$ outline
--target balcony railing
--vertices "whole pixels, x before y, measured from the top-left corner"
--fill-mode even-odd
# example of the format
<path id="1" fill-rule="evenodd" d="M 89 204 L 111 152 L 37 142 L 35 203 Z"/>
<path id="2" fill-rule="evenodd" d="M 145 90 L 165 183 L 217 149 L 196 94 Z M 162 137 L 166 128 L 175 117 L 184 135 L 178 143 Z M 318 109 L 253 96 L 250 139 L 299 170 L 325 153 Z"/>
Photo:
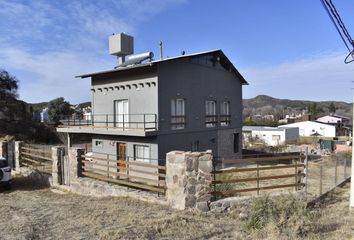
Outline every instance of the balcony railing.
<path id="1" fill-rule="evenodd" d="M 231 115 L 206 115 L 205 118 L 205 125 L 208 127 L 216 127 L 219 121 L 220 125 L 221 126 L 228 126 L 230 124 L 231 120 Z"/>
<path id="2" fill-rule="evenodd" d="M 157 130 L 157 114 L 93 114 L 88 116 L 83 117 L 73 116 L 68 116 L 59 121 L 62 123 L 59 127 L 64 127 L 95 128 L 101 128 L 123 130 L 123 131 L 130 130 L 137 130 L 150 131 Z"/>

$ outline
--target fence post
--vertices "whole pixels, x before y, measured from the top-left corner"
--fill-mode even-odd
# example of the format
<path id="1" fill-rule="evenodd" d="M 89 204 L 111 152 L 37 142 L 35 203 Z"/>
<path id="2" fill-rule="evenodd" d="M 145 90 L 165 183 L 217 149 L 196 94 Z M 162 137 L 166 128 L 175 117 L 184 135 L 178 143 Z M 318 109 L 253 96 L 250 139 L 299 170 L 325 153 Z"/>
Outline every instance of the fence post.
<path id="1" fill-rule="evenodd" d="M 331 160 L 333 161 L 334 159 L 335 163 L 335 169 L 334 178 L 335 188 L 337 185 L 337 181 L 338 183 L 337 178 L 338 177 L 337 174 L 338 162 L 336 157 L 333 157 L 331 154 Z"/>
<path id="2" fill-rule="evenodd" d="M 322 185 L 323 171 L 323 158 L 321 158 L 320 169 L 320 187 L 319 185 L 320 189 L 320 197 L 322 194 Z"/>
<path id="3" fill-rule="evenodd" d="M 305 175 L 303 180 L 304 182 L 303 181 L 304 185 L 304 190 L 305 194 L 307 194 L 308 188 L 307 182 L 308 180 L 308 147 L 306 147 L 305 153 L 304 168 L 304 173 Z"/>
<path id="4" fill-rule="evenodd" d="M 295 183 L 294 181 L 295 187 L 295 191 L 299 190 L 298 189 L 298 187 L 297 182 L 298 184 L 298 179 L 297 175 L 298 173 L 297 168 L 298 170 L 297 166 L 298 162 L 296 159 L 296 158 L 293 159 L 293 163 L 295 166 L 295 175 L 294 179 Z M 301 158 L 301 151 L 300 153 L 300 160 Z"/>
<path id="5" fill-rule="evenodd" d="M 259 191 L 260 193 L 259 188 L 259 165 L 258 161 L 256 162 L 257 166 L 257 196 L 259 196 Z"/>
<path id="6" fill-rule="evenodd" d="M 61 185 L 63 184 L 63 180 L 62 175 L 63 177 L 62 168 L 62 158 L 64 151 L 65 148 L 64 147 L 60 147 L 56 146 L 51 148 L 52 164 L 52 183 L 54 186 L 57 185 Z"/>
<path id="7" fill-rule="evenodd" d="M 21 163 L 21 151 L 23 144 L 23 142 L 21 141 L 15 141 L 15 171 L 18 171 L 20 169 Z"/>
<path id="8" fill-rule="evenodd" d="M 347 158 L 344 158 L 344 180 L 348 179 L 347 178 Z"/>

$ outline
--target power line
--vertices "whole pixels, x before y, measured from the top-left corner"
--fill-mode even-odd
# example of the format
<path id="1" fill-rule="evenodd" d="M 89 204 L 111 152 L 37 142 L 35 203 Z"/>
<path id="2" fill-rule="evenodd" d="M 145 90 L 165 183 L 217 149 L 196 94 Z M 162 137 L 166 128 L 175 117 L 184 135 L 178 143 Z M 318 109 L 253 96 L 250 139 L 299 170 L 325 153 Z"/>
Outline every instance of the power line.
<path id="1" fill-rule="evenodd" d="M 351 52 L 351 51 L 347 43 L 342 34 L 342 33 L 335 22 L 333 17 L 331 13 L 326 4 L 324 0 L 320 0 L 328 15 L 335 27 L 340 36 L 343 41 L 349 52 Z"/>
<path id="2" fill-rule="evenodd" d="M 354 42 L 339 14 L 332 1 L 333 0 L 320 0 L 328 15 L 335 27 L 345 45 L 349 52 L 344 61 L 346 64 L 354 61 Z M 350 56 L 353 60 L 348 60 L 349 58 Z"/>

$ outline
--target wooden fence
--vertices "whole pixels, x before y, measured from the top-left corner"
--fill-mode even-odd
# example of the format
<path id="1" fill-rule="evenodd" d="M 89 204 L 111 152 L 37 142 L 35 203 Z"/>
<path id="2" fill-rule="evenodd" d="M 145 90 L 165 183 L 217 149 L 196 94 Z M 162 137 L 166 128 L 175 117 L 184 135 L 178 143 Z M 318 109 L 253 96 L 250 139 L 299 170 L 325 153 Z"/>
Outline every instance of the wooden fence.
<path id="1" fill-rule="evenodd" d="M 24 144 L 20 149 L 20 151 L 21 165 L 22 165 L 33 168 L 41 172 L 49 174 L 52 174 L 52 153 L 50 148 L 39 147 L 35 145 L 28 144 Z"/>
<path id="2" fill-rule="evenodd" d="M 223 165 L 232 165 L 232 167 L 226 169 L 214 170 L 213 175 L 214 178 L 212 182 L 213 186 L 212 195 L 216 198 L 231 196 L 239 196 L 249 192 L 255 192 L 259 195 L 260 191 L 277 189 L 277 191 L 282 190 L 290 190 L 292 189 L 296 191 L 301 190 L 306 186 L 307 158 L 302 153 L 290 153 L 292 154 L 267 156 L 246 156 L 242 159 L 231 159 L 215 161 L 215 166 L 222 164 Z"/>
<path id="3" fill-rule="evenodd" d="M 95 156 L 91 156 L 83 155 L 81 160 L 82 166 L 82 175 L 92 178 L 129 187 L 161 193 L 165 193 L 166 166 L 159 164 L 154 164 L 136 161 L 131 157 L 119 157 L 120 160 L 115 160 L 113 159 Z"/>

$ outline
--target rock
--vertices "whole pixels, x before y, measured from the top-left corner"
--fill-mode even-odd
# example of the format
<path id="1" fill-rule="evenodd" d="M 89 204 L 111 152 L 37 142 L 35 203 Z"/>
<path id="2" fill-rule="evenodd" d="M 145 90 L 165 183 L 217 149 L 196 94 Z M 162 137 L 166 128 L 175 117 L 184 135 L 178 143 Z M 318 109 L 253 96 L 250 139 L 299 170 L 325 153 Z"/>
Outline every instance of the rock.
<path id="1" fill-rule="evenodd" d="M 210 210 L 207 202 L 197 202 L 196 205 L 196 207 L 199 211 L 204 212 L 208 212 Z"/>

